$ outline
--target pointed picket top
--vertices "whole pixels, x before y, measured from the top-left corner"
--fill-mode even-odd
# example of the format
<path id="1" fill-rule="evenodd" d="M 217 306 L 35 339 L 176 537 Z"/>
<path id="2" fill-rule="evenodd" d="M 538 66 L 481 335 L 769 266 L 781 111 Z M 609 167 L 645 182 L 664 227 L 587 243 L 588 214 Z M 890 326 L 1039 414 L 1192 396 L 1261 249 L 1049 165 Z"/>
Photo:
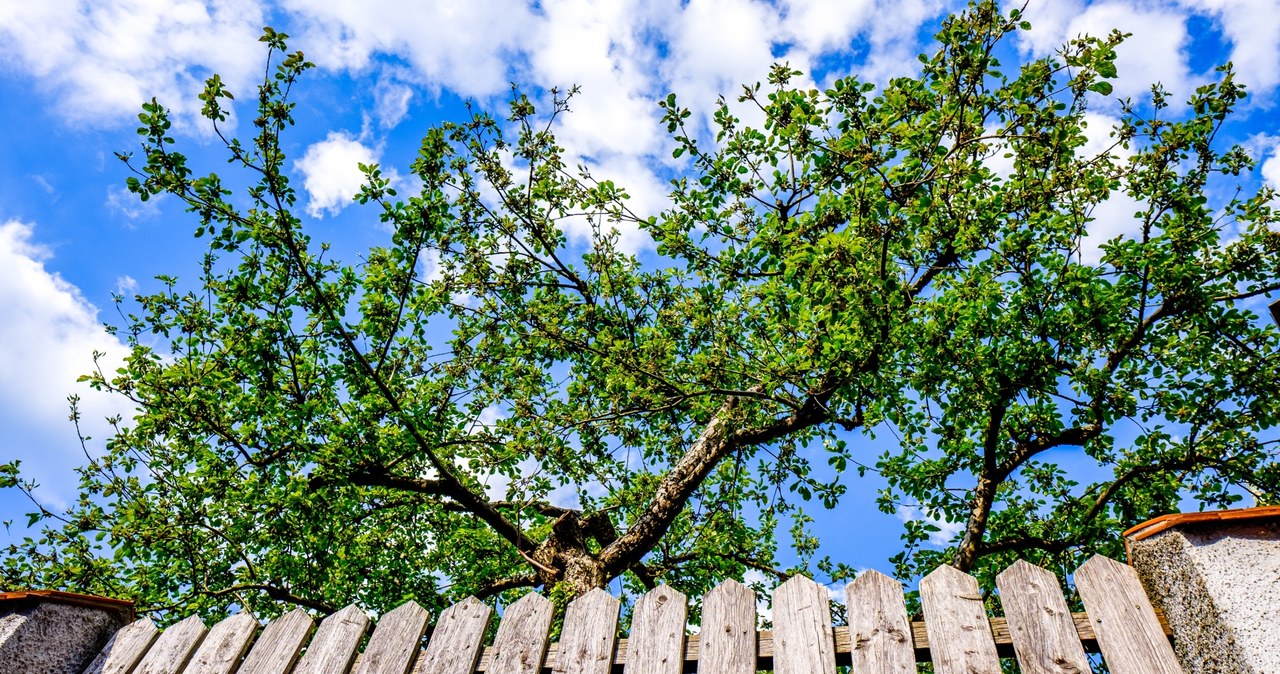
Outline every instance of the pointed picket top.
<path id="1" fill-rule="evenodd" d="M 430 613 L 411 600 L 381 616 L 353 674 L 407 674 L 417 654 L 422 637 L 426 631 Z"/>
<path id="2" fill-rule="evenodd" d="M 228 617 L 211 628 L 192 657 L 183 674 L 231 674 L 247 650 L 259 626 L 258 621 L 246 613 L 241 612 Z"/>
<path id="3" fill-rule="evenodd" d="M 236 674 L 284 674 L 288 672 L 297 659 L 300 650 L 314 626 L 312 618 L 302 609 L 296 609 L 275 619 L 268 624 L 246 657 Z"/>
<path id="4" fill-rule="evenodd" d="M 773 611 L 774 667 L 777 674 L 835 674 L 834 634 L 830 609 L 830 596 L 827 589 L 806 576 L 795 575 L 775 590 L 773 598 Z"/>
<path id="5" fill-rule="evenodd" d="M 1058 674 L 1073 669 L 1087 673 L 1090 669 L 1070 611 L 1064 599 L 1056 576 L 1051 572 L 1022 560 L 1018 560 L 996 576 L 996 581 L 1010 636 L 1023 674 Z"/>
<path id="6" fill-rule="evenodd" d="M 437 623 L 429 643 L 416 670 L 416 674 L 471 674 L 474 670 L 483 647 L 483 639 L 493 613 L 493 609 L 471 596 L 443 611 Z"/>
<path id="7" fill-rule="evenodd" d="M 137 620 L 118 631 L 107 643 L 83 674 L 126 674 L 131 671 L 156 639 L 160 632 L 149 618 L 144 617 Z"/>
<path id="8" fill-rule="evenodd" d="M 886 674 L 914 674 L 917 670 L 911 626 L 905 609 L 903 589 L 899 582 L 875 570 L 868 570 L 846 585 L 845 596 L 851 645 L 851 672 L 874 672 Z"/>
<path id="9" fill-rule="evenodd" d="M 730 578 L 721 583 L 704 596 L 703 603 L 698 672 L 702 674 L 755 674 L 757 656 L 756 649 L 756 595 L 750 588 Z"/>
<path id="10" fill-rule="evenodd" d="M 943 565 L 922 579 L 919 587 L 926 626 L 929 636 L 931 658 L 937 674 L 1000 674 L 1002 670 L 980 590 L 976 579 L 949 565 Z"/>
<path id="11" fill-rule="evenodd" d="M 552 671 L 556 673 L 589 674 L 610 674 L 617 635 L 617 624 L 620 608 L 620 602 L 602 588 L 596 588 L 572 601 L 567 608 L 557 655 L 552 663 Z"/>
<path id="12" fill-rule="evenodd" d="M 499 672 L 503 674 L 539 674 L 545 660 L 550 639 L 549 635 L 554 615 L 554 606 L 550 600 L 537 593 L 529 593 L 506 608 L 497 632 L 486 670 L 488 672 Z"/>
<path id="13" fill-rule="evenodd" d="M 293 674 L 346 674 L 355 658 L 360 642 L 368 630 L 371 621 L 364 611 L 353 605 L 349 605 L 324 618 Z"/>
<path id="14" fill-rule="evenodd" d="M 633 612 L 633 621 L 628 642 L 628 656 L 624 668 L 625 674 L 679 674 L 683 671 L 688 602 L 686 596 L 663 583 L 639 598 Z"/>
<path id="15" fill-rule="evenodd" d="M 134 670 L 134 674 L 178 674 L 186 664 L 207 631 L 205 625 L 195 614 L 163 630 Z"/>
<path id="16" fill-rule="evenodd" d="M 1134 569 L 1101 555 L 1095 555 L 1076 570 L 1074 579 L 1108 668 L 1114 674 L 1181 674 L 1182 670 Z"/>

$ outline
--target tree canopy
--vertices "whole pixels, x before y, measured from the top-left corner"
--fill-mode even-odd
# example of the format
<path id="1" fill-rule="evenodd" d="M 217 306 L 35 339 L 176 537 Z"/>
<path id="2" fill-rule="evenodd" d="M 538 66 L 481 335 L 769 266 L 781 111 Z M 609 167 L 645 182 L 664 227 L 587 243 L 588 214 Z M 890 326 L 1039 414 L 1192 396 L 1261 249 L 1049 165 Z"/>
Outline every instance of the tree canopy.
<path id="1" fill-rule="evenodd" d="M 388 240 L 350 262 L 310 236 L 286 170 L 282 138 L 292 123 L 291 89 L 311 64 L 269 28 L 270 75 L 259 88 L 251 141 L 223 136 L 231 95 L 215 75 L 200 97 L 239 177 L 229 182 L 188 165 L 159 102 L 143 105 L 141 154 L 122 154 L 141 199 L 167 193 L 187 204 L 209 248 L 195 282 L 165 276 L 163 290 L 126 301 L 118 331 L 133 349 L 122 369 L 88 374 L 88 385 L 129 397 L 138 413 L 115 421 L 105 453 L 81 468 L 81 499 L 65 513 L 43 513 L 44 533 L 6 550 L 0 563 L 5 584 L 67 588 L 135 598 L 142 610 L 216 613 L 234 605 L 271 615 L 294 604 L 325 612 L 352 602 L 383 610 L 411 597 L 428 606 L 533 587 L 564 598 L 617 579 L 637 587 L 664 581 L 693 594 L 751 568 L 779 574 L 779 530 L 805 561 L 815 549 L 810 512 L 838 504 L 850 480 L 871 469 L 888 481 L 879 503 L 887 513 L 906 503 L 965 528 L 946 549 L 929 548 L 930 519 L 908 521 L 896 572 L 905 579 L 944 562 L 986 577 L 1016 557 L 1069 569 L 1093 551 L 1115 552 L 1121 529 L 1191 500 L 1213 506 L 1280 496 L 1275 448 L 1280 332 L 1243 305 L 1280 288 L 1280 246 L 1270 189 L 1232 191 L 1253 166 L 1246 153 L 1215 138 L 1245 93 L 1227 65 L 1182 108 L 1157 86 L 1141 105 L 1111 96 L 1119 34 L 1076 39 L 1051 57 L 1003 65 L 1000 46 L 1027 24 L 984 1 L 945 21 L 918 74 L 876 86 L 850 75 L 822 91 L 796 86 L 801 74 L 781 64 L 732 104 L 719 100 L 707 133 L 673 95 L 660 104 L 681 168 L 663 213 L 633 213 L 624 187 L 568 164 L 553 131 L 573 92 L 514 96 L 504 119 L 481 112 L 426 132 L 405 195 L 374 165 L 358 198 L 388 226 Z M 1086 240 L 1099 207 L 1118 198 L 1135 203 L 1127 233 L 1096 247 Z M 1086 152 L 1089 107 L 1109 106 L 1120 118 L 1101 152 Z M 1068 449 L 1108 474 L 1084 485 L 1055 461 Z M 656 251 L 642 259 L 619 248 L 618 227 L 638 227 Z M 853 573 L 837 560 L 815 560 L 833 578 Z M 30 489 L 10 464 L 5 483 Z M 764 121 L 754 128 L 738 118 L 744 108 Z"/>

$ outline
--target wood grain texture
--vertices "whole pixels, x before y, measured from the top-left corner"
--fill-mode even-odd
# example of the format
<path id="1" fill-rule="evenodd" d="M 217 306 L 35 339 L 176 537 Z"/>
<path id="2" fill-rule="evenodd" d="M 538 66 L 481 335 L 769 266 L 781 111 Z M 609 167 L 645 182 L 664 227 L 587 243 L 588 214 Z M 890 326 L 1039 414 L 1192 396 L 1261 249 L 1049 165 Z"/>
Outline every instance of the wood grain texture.
<path id="1" fill-rule="evenodd" d="M 128 674 L 142 658 L 160 633 L 149 618 L 141 618 L 126 626 L 113 635 L 97 656 L 86 669 L 84 674 Z"/>
<path id="2" fill-rule="evenodd" d="M 493 613 L 492 609 L 473 597 L 468 597 L 463 601 L 448 608 L 442 613 L 430 637 L 428 645 L 420 657 L 415 670 L 416 674 L 471 674 L 474 670 L 483 647 L 483 640 Z"/>
<path id="3" fill-rule="evenodd" d="M 313 619 L 302 609 L 296 609 L 271 621 L 264 629 L 242 664 L 235 674 L 286 674 L 294 664 L 303 645 L 313 626 Z"/>
<path id="4" fill-rule="evenodd" d="M 727 580 L 716 587 L 703 598 L 702 630 L 696 639 L 689 639 L 701 652 L 695 651 L 694 655 L 701 658 L 698 668 L 699 674 L 753 674 L 757 671 L 756 634 L 756 596 L 750 588 L 733 580 Z"/>
<path id="5" fill-rule="evenodd" d="M 874 672 L 878 674 L 916 674 L 916 659 L 912 641 L 911 625 L 905 609 L 903 590 L 900 583 L 872 569 L 863 573 L 845 588 L 852 672 Z"/>
<path id="6" fill-rule="evenodd" d="M 488 649 L 487 660 L 481 663 L 482 670 L 499 674 L 537 674 L 541 671 L 546 655 L 549 642 L 549 634 L 554 614 L 554 606 L 550 600 L 535 593 L 531 593 L 507 607 L 497 632 L 493 647 Z"/>
<path id="7" fill-rule="evenodd" d="M 187 663 L 207 631 L 202 621 L 197 616 L 192 615 L 164 630 L 156 639 L 133 671 L 133 674 L 178 674 Z"/>
<path id="8" fill-rule="evenodd" d="M 1074 580 L 1089 616 L 1105 661 L 1112 674 L 1182 674 L 1182 670 L 1169 643 L 1162 630 L 1148 598 L 1132 568 L 1100 555 L 1095 555 L 1075 571 Z"/>
<path id="9" fill-rule="evenodd" d="M 429 620 L 429 613 L 412 600 L 381 616 L 362 656 L 356 664 L 355 674 L 408 674 L 417 654 Z"/>
<path id="10" fill-rule="evenodd" d="M 688 601 L 686 596 L 663 584 L 646 593 L 636 603 L 629 637 L 627 662 L 624 671 L 628 674 L 680 674 L 683 668 L 683 661 L 688 609 Z"/>
<path id="11" fill-rule="evenodd" d="M 609 674 L 612 665 L 617 636 L 617 623 L 620 607 L 619 602 L 605 591 L 598 588 L 575 599 L 567 608 L 558 650 L 551 662 L 552 673 L 561 674 Z"/>
<path id="12" fill-rule="evenodd" d="M 259 623 L 246 613 L 238 613 L 223 620 L 210 629 L 188 664 L 182 674 L 230 674 L 235 671 L 259 627 Z"/>
<path id="13" fill-rule="evenodd" d="M 937 674 L 1001 674 L 1001 665 L 976 579 L 948 565 L 943 565 L 921 580 L 920 589 L 923 612 L 929 638 L 931 659 Z"/>
<path id="14" fill-rule="evenodd" d="M 1090 670 L 1082 644 L 1055 575 L 1044 569 L 1019 560 L 998 575 L 996 581 L 1014 649 L 1023 674 L 1087 674 Z"/>
<path id="15" fill-rule="evenodd" d="M 347 674 L 356 656 L 360 642 L 369 628 L 370 621 L 365 612 L 352 604 L 324 618 L 293 673 L 294 674 Z"/>
<path id="16" fill-rule="evenodd" d="M 835 674 L 835 652 L 829 594 L 825 588 L 805 576 L 796 575 L 774 590 L 773 613 L 774 670 L 780 674 Z"/>

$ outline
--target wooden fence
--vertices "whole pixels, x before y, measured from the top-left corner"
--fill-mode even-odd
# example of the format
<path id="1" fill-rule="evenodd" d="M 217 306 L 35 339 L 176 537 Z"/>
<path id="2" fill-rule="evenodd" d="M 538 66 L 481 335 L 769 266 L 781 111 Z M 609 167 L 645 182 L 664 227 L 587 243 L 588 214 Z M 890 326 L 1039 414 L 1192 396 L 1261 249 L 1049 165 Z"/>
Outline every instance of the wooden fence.
<path id="1" fill-rule="evenodd" d="M 757 631 L 757 602 L 753 591 L 730 579 L 704 596 L 700 631 L 689 635 L 686 597 L 666 586 L 657 587 L 637 600 L 628 639 L 618 639 L 619 601 L 600 589 L 574 600 L 567 608 L 559 643 L 548 643 L 554 608 L 547 599 L 532 593 L 506 608 L 491 646 L 483 643 L 493 610 L 471 597 L 443 612 L 423 647 L 430 619 L 426 611 L 411 601 L 382 616 L 361 654 L 357 652 L 371 624 L 365 613 L 352 605 L 323 619 L 312 638 L 313 620 L 301 610 L 285 614 L 259 631 L 259 622 L 244 614 L 235 615 L 208 629 L 194 615 L 161 632 L 145 617 L 118 631 L 85 674 L 538 674 L 545 672 L 572 674 L 676 674 L 683 672 L 742 674 L 771 669 L 779 674 L 835 674 L 837 665 L 849 665 L 853 674 L 915 674 L 918 661 L 932 661 L 936 674 L 1000 674 L 1000 656 L 1015 656 L 1023 674 L 1082 674 L 1091 672 L 1085 650 L 1101 653 L 1112 674 L 1181 674 L 1168 638 L 1132 568 L 1097 555 L 1075 571 L 1074 579 L 1087 613 L 1071 614 L 1052 573 L 1021 561 L 1008 568 L 996 579 L 1005 618 L 988 618 L 976 579 L 945 565 L 929 575 L 920 584 L 924 621 L 909 622 L 900 583 L 871 570 L 846 586 L 847 626 L 832 627 L 828 589 L 801 575 L 784 582 L 773 594 L 773 632 Z"/>

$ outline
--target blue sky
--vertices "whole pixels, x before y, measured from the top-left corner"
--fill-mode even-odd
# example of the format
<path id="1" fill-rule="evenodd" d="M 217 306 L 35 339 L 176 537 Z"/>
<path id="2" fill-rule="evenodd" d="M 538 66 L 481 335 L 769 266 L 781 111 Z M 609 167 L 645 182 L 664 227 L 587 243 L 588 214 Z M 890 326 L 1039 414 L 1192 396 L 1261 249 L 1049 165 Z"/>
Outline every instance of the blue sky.
<path id="1" fill-rule="evenodd" d="M 140 104 L 153 96 L 176 112 L 178 140 L 197 167 L 218 171 L 224 159 L 196 114 L 201 81 L 215 71 L 244 100 L 262 74 L 264 51 L 256 39 L 265 24 L 282 31 L 319 66 L 297 89 L 299 127 L 289 136 L 290 166 L 315 235 L 354 253 L 387 236 L 373 213 L 352 206 L 359 179 L 356 162 L 382 162 L 385 171 L 404 173 L 427 126 L 463 115 L 463 100 L 497 111 L 513 81 L 531 92 L 578 83 L 583 89 L 557 131 L 562 144 L 596 174 L 627 187 L 635 211 L 654 214 L 665 205 L 665 177 L 675 168 L 656 102 L 672 91 L 699 114 L 708 114 L 718 93 L 732 98 L 741 83 L 763 80 L 772 62 L 787 61 L 822 85 L 851 72 L 872 83 L 911 74 L 941 18 L 962 5 L 941 0 L 618 0 L 613 2 L 488 0 L 405 2 L 386 0 L 0 0 L 0 264 L 0 462 L 19 458 L 47 504 L 58 508 L 76 495 L 73 467 L 85 460 L 67 416 L 66 396 L 79 392 L 92 452 L 105 434 L 104 415 L 131 413 L 127 405 L 76 385 L 96 349 L 117 363 L 125 349 L 100 328 L 115 317 L 111 295 L 153 289 L 157 273 L 193 278 L 201 247 L 192 237 L 193 224 L 170 199 L 140 204 L 124 191 L 125 169 L 112 153 L 136 148 L 135 121 Z M 1228 142 L 1242 143 L 1260 163 L 1248 182 L 1280 185 L 1280 131 L 1274 121 L 1280 73 L 1280 11 L 1275 0 L 1151 0 L 1143 2 L 1032 1 L 1027 14 L 1035 28 L 1013 44 L 1008 59 L 1045 55 L 1078 33 L 1105 34 L 1115 27 L 1134 34 L 1119 50 L 1117 93 L 1139 98 L 1158 80 L 1180 100 L 1211 76 L 1214 65 L 1231 58 L 1252 95 L 1226 133 Z M 896 546 L 900 519 L 874 511 L 874 480 L 852 483 L 848 499 L 833 513 L 816 513 L 825 551 L 854 566 L 888 569 L 885 559 Z M 1125 234 L 1128 204 L 1118 202 L 1095 223 L 1094 242 Z M 0 493 L 0 519 L 21 519 L 29 508 L 12 493 Z M 1091 127 L 1104 133 L 1118 111 L 1102 106 L 1090 113 Z M 624 232 L 623 241 L 642 257 L 650 249 L 642 233 Z M 846 535 L 856 521 L 859 537 Z"/>

